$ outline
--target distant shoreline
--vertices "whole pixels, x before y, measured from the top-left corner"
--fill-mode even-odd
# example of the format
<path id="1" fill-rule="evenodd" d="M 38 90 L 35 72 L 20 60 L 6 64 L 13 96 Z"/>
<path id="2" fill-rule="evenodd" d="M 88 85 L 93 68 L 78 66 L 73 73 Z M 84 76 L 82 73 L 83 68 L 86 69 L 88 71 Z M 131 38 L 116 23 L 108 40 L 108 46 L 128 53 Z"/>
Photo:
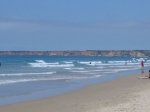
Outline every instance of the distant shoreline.
<path id="1" fill-rule="evenodd" d="M 63 51 L 0 51 L 0 55 L 29 55 L 33 56 L 31 55 L 48 56 L 127 56 L 142 57 L 149 57 L 150 55 L 150 50 L 87 50 L 79 51 L 81 50 L 76 51 L 67 50 Z"/>

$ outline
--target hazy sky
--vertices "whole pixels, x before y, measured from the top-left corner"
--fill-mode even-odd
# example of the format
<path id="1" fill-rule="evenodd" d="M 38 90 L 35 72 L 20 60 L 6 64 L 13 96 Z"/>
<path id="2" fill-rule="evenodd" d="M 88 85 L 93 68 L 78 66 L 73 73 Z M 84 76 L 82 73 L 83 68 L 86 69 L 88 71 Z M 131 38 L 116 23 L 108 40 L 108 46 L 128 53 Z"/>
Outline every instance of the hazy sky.
<path id="1" fill-rule="evenodd" d="M 150 0 L 1 0 L 0 3 L 0 50 L 118 50 L 122 49 L 123 50 L 146 49 L 150 49 Z"/>

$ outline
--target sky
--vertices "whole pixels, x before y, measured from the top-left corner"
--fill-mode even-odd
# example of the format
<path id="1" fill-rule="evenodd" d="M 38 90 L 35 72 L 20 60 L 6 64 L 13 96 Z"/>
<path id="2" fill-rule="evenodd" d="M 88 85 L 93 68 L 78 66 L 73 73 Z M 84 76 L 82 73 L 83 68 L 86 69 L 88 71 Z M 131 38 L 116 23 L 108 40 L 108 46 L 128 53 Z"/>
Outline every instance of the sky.
<path id="1" fill-rule="evenodd" d="M 1 0 L 0 3 L 0 51 L 13 50 L 34 50 L 38 51 L 53 50 L 150 50 L 150 12 L 149 14 L 150 9 L 149 4 L 150 4 L 150 0 Z"/>

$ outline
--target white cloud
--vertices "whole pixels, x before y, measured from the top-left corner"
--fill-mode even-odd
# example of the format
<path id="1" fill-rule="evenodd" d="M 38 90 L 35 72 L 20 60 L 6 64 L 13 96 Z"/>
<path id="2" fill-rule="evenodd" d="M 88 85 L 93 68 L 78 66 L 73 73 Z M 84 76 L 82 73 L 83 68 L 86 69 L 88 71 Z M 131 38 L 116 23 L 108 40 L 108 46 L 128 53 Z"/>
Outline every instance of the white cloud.
<path id="1" fill-rule="evenodd" d="M 107 22 L 103 23 L 101 22 L 98 24 L 79 24 L 63 22 L 50 22 L 36 21 L 32 21 L 14 20 L 0 20 L 0 31 L 3 32 L 13 31 L 14 32 L 69 32 L 67 31 L 72 32 L 70 31 L 77 32 L 97 32 L 102 30 L 105 31 L 114 31 L 118 30 L 118 31 L 122 30 L 126 30 L 143 29 L 150 29 L 150 23 L 134 22 L 121 22 L 111 23 Z"/>
<path id="2" fill-rule="evenodd" d="M 3 31 L 1 30 L 7 31 L 5 30 L 14 29 L 12 28 L 16 27 L 16 23 L 12 22 L 10 22 L 0 21 L 0 30 Z"/>
<path id="3" fill-rule="evenodd" d="M 100 23 L 96 24 L 97 28 L 101 28 L 104 29 L 102 28 L 106 29 L 104 28 L 109 29 L 124 29 L 122 30 L 127 29 L 144 29 L 142 28 L 146 29 L 144 28 L 150 28 L 150 23 L 146 22 L 148 23 L 142 22 L 120 22 L 108 23 L 104 22 L 106 23 Z"/>

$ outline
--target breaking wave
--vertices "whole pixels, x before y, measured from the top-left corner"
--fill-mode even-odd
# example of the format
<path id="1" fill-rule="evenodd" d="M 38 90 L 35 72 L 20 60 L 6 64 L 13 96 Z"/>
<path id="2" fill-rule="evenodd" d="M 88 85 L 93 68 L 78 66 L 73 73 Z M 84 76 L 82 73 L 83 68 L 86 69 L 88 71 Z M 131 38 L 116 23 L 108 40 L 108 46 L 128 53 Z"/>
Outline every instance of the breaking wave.
<path id="1" fill-rule="evenodd" d="M 73 67 L 75 65 L 73 64 L 59 64 L 59 62 L 50 63 L 46 62 L 43 60 L 34 60 L 37 62 L 31 63 L 27 63 L 32 67 Z"/>

